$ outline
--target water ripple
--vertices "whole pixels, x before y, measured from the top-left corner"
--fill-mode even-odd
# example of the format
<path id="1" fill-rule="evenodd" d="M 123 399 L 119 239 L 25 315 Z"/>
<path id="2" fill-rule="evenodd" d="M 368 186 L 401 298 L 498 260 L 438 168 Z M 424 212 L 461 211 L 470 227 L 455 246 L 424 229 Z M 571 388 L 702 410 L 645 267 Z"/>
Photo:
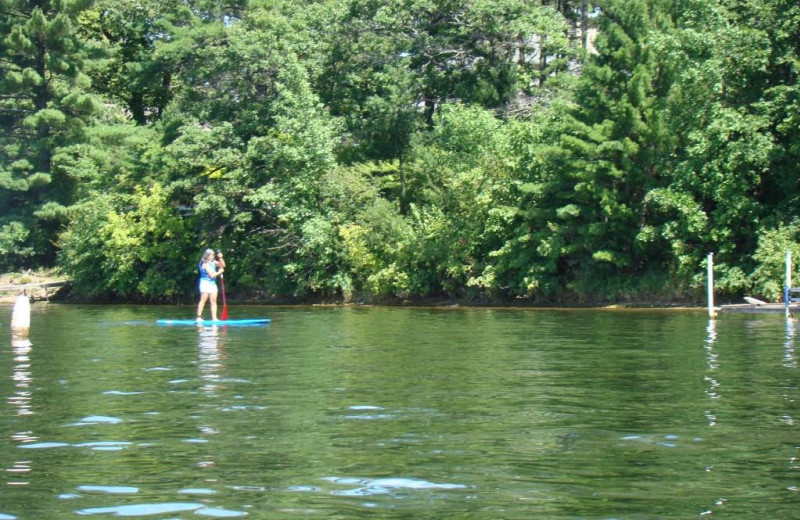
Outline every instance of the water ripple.
<path id="1" fill-rule="evenodd" d="M 133 443 L 122 441 L 100 441 L 96 442 L 91 442 L 76 444 L 73 446 L 78 447 L 86 447 L 90 448 L 95 451 L 118 451 L 124 449 L 124 447 L 131 445 Z"/>
<path id="2" fill-rule="evenodd" d="M 114 486 L 92 485 L 80 485 L 77 489 L 81 491 L 90 492 L 95 492 L 111 494 L 135 494 L 139 492 L 139 488 L 127 486 Z"/>
<path id="3" fill-rule="evenodd" d="M 177 492 L 180 494 L 205 495 L 211 495 L 216 494 L 216 490 L 205 488 L 185 488 L 187 489 L 182 489 Z"/>
<path id="4" fill-rule="evenodd" d="M 223 509 L 215 508 L 204 508 L 199 510 L 195 511 L 195 514 L 201 516 L 205 516 L 217 518 L 230 518 L 246 516 L 248 513 L 240 511 L 235 511 Z"/>
<path id="5" fill-rule="evenodd" d="M 109 424 L 117 424 L 123 422 L 120 418 L 105 416 L 89 416 L 80 420 L 76 423 L 69 424 L 72 426 L 82 426 L 86 425 Z"/>
<path id="6" fill-rule="evenodd" d="M 86 516 L 101 514 L 109 514 L 122 517 L 129 516 L 147 516 L 176 513 L 186 511 L 195 511 L 206 507 L 202 504 L 196 503 L 156 503 L 152 504 L 139 504 L 107 507 L 83 509 L 75 512 L 79 515 Z"/>
<path id="7" fill-rule="evenodd" d="M 67 443 L 59 442 L 42 442 L 36 443 L 23 444 L 17 447 L 25 449 L 45 449 L 62 447 L 71 446 Z"/>
<path id="8" fill-rule="evenodd" d="M 420 479 L 398 478 L 364 479 L 354 478 L 326 477 L 323 480 L 340 485 L 351 485 L 356 484 L 360 486 L 352 489 L 333 491 L 331 494 L 341 496 L 367 496 L 389 494 L 396 490 L 452 490 L 467 489 L 468 486 L 462 484 L 444 483 L 435 483 Z"/>

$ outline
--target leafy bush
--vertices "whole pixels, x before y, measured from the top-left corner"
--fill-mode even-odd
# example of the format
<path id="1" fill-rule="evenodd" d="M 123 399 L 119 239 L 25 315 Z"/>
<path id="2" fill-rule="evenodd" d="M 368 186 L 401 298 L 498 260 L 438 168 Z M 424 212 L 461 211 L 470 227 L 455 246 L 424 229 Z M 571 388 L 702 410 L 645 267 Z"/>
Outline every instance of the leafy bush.
<path id="1" fill-rule="evenodd" d="M 783 301 L 783 288 L 785 281 L 785 264 L 787 251 L 791 253 L 793 260 L 792 278 L 796 285 L 800 280 L 798 276 L 800 272 L 796 266 L 800 261 L 800 222 L 794 221 L 789 224 L 763 230 L 759 235 L 758 246 L 753 258 L 758 264 L 748 279 L 750 289 L 753 295 L 772 301 Z"/>
<path id="2" fill-rule="evenodd" d="M 26 261 L 34 255 L 34 248 L 27 244 L 30 232 L 21 222 L 13 221 L 0 227 L 0 270 L 7 271 L 15 270 L 25 265 Z"/>
<path id="3" fill-rule="evenodd" d="M 72 224 L 60 237 L 61 256 L 60 260 L 65 273 L 72 278 L 76 292 L 92 297 L 107 297 L 142 298 L 150 300 L 174 299 L 192 291 L 196 268 L 194 257 L 199 258 L 201 246 L 196 246 L 183 220 L 168 202 L 166 190 L 157 185 L 148 190 L 138 188 L 132 197 L 99 196 L 73 208 Z"/>

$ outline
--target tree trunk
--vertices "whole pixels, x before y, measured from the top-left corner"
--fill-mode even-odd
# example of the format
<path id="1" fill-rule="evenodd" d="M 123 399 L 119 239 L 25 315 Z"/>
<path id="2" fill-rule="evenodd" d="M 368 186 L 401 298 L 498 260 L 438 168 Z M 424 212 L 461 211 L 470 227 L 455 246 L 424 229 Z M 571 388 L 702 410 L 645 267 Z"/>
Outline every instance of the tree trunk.
<path id="1" fill-rule="evenodd" d="M 46 61 L 48 49 L 46 40 L 43 39 L 37 42 L 36 71 L 42 79 L 41 85 L 36 86 L 34 101 L 35 112 L 39 112 L 47 108 L 49 99 L 48 92 L 48 85 L 49 81 Z M 39 144 L 39 150 L 36 168 L 36 172 L 50 173 L 52 155 L 47 142 L 50 132 L 49 126 L 45 123 L 40 122 L 37 129 L 37 140 Z"/>
<path id="2" fill-rule="evenodd" d="M 582 0 L 581 7 L 581 44 L 583 49 L 586 50 L 588 46 L 588 0 Z"/>

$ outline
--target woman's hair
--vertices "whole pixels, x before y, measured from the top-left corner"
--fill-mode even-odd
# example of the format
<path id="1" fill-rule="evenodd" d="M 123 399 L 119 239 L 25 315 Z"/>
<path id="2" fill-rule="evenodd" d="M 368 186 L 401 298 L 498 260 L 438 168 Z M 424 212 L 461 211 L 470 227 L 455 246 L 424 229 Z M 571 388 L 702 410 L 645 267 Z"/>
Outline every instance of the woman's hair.
<path id="1" fill-rule="evenodd" d="M 213 249 L 208 248 L 206 249 L 205 249 L 201 257 L 201 261 L 206 260 L 204 259 L 210 255 L 212 256 L 215 254 L 214 253 Z"/>

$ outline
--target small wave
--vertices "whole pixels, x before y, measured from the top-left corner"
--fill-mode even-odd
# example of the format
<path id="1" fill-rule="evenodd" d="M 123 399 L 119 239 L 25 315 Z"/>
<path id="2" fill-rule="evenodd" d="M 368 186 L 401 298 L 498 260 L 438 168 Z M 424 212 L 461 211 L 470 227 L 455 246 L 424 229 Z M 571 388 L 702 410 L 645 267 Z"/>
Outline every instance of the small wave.
<path id="1" fill-rule="evenodd" d="M 132 443 L 124 441 L 98 441 L 96 442 L 92 442 L 76 444 L 73 446 L 78 447 L 87 447 L 95 451 L 118 451 L 124 449 L 124 447 L 130 446 Z"/>
<path id="2" fill-rule="evenodd" d="M 213 489 L 203 488 L 185 488 L 187 489 L 182 489 L 178 491 L 179 494 L 198 495 L 212 495 L 217 493 Z"/>
<path id="3" fill-rule="evenodd" d="M 139 488 L 127 486 L 114 486 L 92 485 L 81 485 L 76 489 L 86 492 L 96 492 L 110 494 L 135 494 L 139 492 Z"/>
<path id="4" fill-rule="evenodd" d="M 246 512 L 229 510 L 216 508 L 205 508 L 195 511 L 195 515 L 202 516 L 212 517 L 217 518 L 230 518 L 246 516 L 247 514 Z"/>
<path id="5" fill-rule="evenodd" d="M 123 422 L 120 418 L 108 416 L 89 416 L 80 420 L 76 423 L 69 424 L 72 426 L 95 425 L 100 424 L 117 424 Z"/>
<path id="6" fill-rule="evenodd" d="M 335 484 L 345 485 L 360 484 L 357 488 L 332 492 L 332 494 L 339 496 L 367 496 L 389 494 L 397 490 L 453 490 L 466 489 L 468 486 L 462 484 L 444 483 L 436 483 L 420 479 L 400 478 L 360 479 L 332 477 L 328 477 L 324 479 Z"/>
<path id="7" fill-rule="evenodd" d="M 147 516 L 176 513 L 186 511 L 195 511 L 206 507 L 202 504 L 196 503 L 157 503 L 153 504 L 142 504 L 83 509 L 75 512 L 79 515 L 85 516 L 101 514 L 111 514 L 115 516 L 129 517 L 136 516 Z"/>
<path id="8" fill-rule="evenodd" d="M 30 449 L 47 449 L 52 448 L 65 447 L 70 446 L 70 444 L 61 442 L 41 442 L 39 443 L 31 443 L 19 445 L 19 448 Z"/>

